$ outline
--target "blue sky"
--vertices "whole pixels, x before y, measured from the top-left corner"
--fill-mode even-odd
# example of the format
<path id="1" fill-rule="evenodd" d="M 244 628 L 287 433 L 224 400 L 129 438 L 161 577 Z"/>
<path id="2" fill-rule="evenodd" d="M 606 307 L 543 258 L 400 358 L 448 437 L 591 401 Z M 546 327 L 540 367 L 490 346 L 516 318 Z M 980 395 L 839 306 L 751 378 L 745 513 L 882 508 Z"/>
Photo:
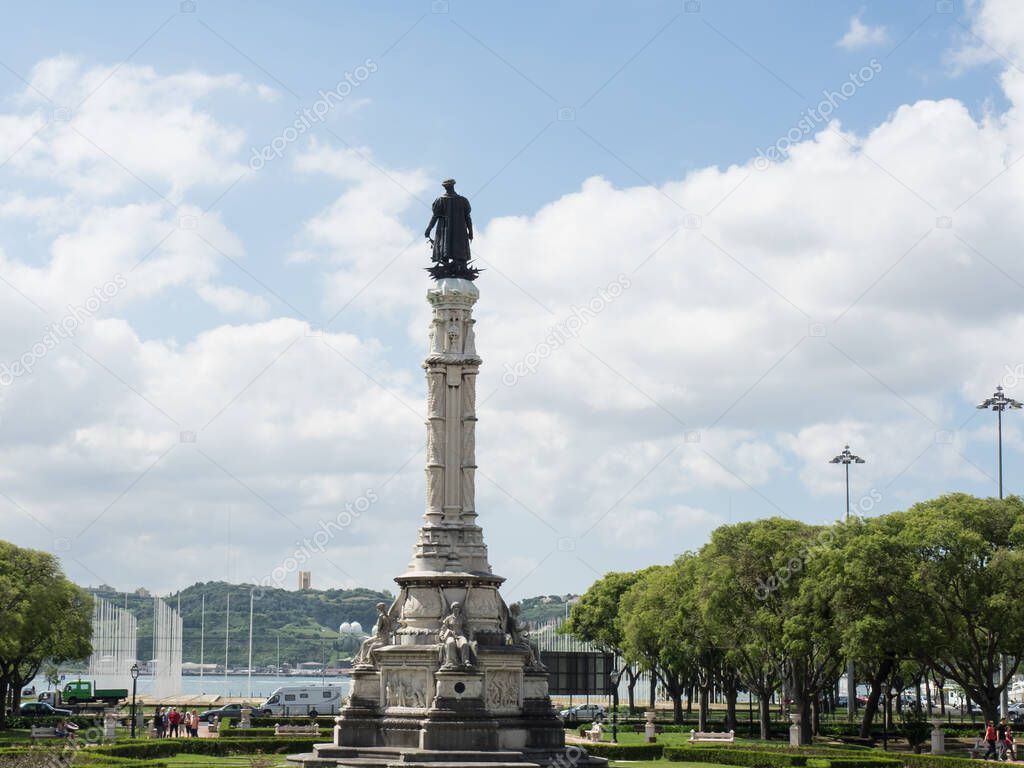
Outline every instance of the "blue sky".
<path id="1" fill-rule="evenodd" d="M 422 505 L 420 359 L 426 342 L 422 231 L 440 179 L 452 174 L 473 203 L 483 275 L 478 327 L 482 354 L 479 504 L 496 571 L 508 576 L 511 596 L 580 590 L 605 570 L 641 567 L 700 545 L 715 525 L 774 513 L 824 523 L 842 511 L 840 472 L 824 462 L 847 441 L 870 461 L 855 476 L 872 514 L 951 490 L 994 493 L 992 419 L 976 417 L 973 402 L 1019 377 L 1020 295 L 1015 217 L 1019 219 L 1023 29 L 1009 0 L 769 4 L 750 2 L 572 3 L 196 3 L 37 4 L 14 7 L 0 33 L 0 269 L 8 293 L 2 359 L 13 362 L 96 288 L 122 275 L 125 284 L 62 341 L 0 387 L 0 415 L 7 427 L 0 537 L 56 552 L 79 581 L 168 590 L 202 579 L 260 580 L 287 561 L 321 522 L 372 488 L 380 501 L 311 560 L 315 584 L 385 586 L 406 561 Z M 501 375 L 536 352 L 550 330 L 623 275 L 629 287 L 513 387 Z M 255 170 L 248 161 L 347 76 L 356 84 L 318 121 Z M 800 129 L 805 114 L 848 84 L 829 119 Z M 1007 488 L 1021 467 L 1013 416 L 1007 428 Z M 755 159 L 794 129 L 799 139 L 767 168 Z"/>

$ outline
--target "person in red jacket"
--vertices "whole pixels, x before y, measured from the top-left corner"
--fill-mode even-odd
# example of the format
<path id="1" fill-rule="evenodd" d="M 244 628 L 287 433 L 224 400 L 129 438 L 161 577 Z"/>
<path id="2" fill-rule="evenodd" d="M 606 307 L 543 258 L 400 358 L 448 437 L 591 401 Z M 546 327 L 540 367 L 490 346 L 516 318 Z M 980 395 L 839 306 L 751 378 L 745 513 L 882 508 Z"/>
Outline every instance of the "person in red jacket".
<path id="1" fill-rule="evenodd" d="M 178 737 L 179 733 L 179 725 L 181 721 L 181 714 L 173 707 L 168 714 L 168 720 L 170 727 L 170 737 Z"/>
<path id="2" fill-rule="evenodd" d="M 987 744 L 987 750 L 983 756 L 983 760 L 987 760 L 991 754 L 994 759 L 998 760 L 997 745 L 997 734 L 994 723 L 991 719 L 987 724 L 984 735 L 984 738 Z"/>

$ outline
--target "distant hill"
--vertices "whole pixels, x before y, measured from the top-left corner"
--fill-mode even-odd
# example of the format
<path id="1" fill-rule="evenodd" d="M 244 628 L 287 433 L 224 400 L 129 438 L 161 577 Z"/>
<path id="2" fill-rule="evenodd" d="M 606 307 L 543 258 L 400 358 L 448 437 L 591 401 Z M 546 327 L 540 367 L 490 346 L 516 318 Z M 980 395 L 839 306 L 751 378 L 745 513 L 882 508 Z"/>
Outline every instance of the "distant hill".
<path id="1" fill-rule="evenodd" d="M 342 622 L 359 622 L 368 634 L 375 622 L 377 602 L 392 603 L 394 594 L 366 589 L 293 590 L 261 588 L 256 593 L 253 615 L 253 666 L 257 668 L 286 663 L 293 665 L 309 661 L 330 663 L 351 658 L 357 651 L 362 638 L 338 633 Z M 201 658 L 207 663 L 223 664 L 225 656 L 225 635 L 228 639 L 228 667 L 243 668 L 248 665 L 249 602 L 251 585 L 212 581 L 193 585 L 172 596 L 162 598 L 172 607 L 180 606 L 183 622 L 183 661 L 199 662 Z M 137 617 L 140 658 L 152 657 L 153 598 L 143 589 L 127 596 L 109 587 L 89 588 L 92 593 L 130 610 Z M 549 595 L 523 599 L 521 618 L 532 626 L 539 626 L 566 615 L 566 601 L 577 599 L 576 595 Z M 203 615 L 203 597 L 205 596 L 205 626 Z M 230 594 L 230 614 L 226 611 Z M 227 617 L 230 631 L 224 627 Z"/>
<path id="2" fill-rule="evenodd" d="M 339 635 L 338 628 L 344 622 L 358 621 L 368 633 L 376 617 L 375 604 L 382 601 L 390 604 L 394 597 L 390 592 L 365 589 L 293 590 L 261 588 L 256 591 L 253 614 L 253 664 L 256 668 L 277 664 L 280 641 L 280 662 L 294 665 L 306 661 L 333 661 L 349 658 L 357 651 L 361 638 Z M 243 669 L 248 663 L 249 604 L 252 585 L 236 585 L 215 581 L 195 584 L 172 596 L 162 598 L 172 607 L 180 606 L 183 623 L 183 661 L 198 662 L 201 656 L 206 663 L 223 663 L 225 656 L 225 636 L 228 640 L 228 666 Z M 146 593 L 126 595 L 109 588 L 100 587 L 89 590 L 123 608 L 127 600 L 127 607 L 137 618 L 140 657 L 150 659 L 153 639 L 153 600 Z M 203 616 L 203 597 L 205 596 L 205 623 Z"/>

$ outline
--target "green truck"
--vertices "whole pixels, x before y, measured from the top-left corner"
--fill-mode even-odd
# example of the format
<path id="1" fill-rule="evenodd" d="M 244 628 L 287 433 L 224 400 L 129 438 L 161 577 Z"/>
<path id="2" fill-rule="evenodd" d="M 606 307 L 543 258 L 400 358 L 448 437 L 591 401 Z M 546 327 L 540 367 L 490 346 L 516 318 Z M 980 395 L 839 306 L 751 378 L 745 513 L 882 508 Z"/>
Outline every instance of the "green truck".
<path id="1" fill-rule="evenodd" d="M 61 697 L 63 703 L 73 705 L 101 702 L 110 705 L 115 705 L 128 697 L 128 689 L 98 689 L 93 681 L 79 680 L 69 682 L 62 688 Z"/>

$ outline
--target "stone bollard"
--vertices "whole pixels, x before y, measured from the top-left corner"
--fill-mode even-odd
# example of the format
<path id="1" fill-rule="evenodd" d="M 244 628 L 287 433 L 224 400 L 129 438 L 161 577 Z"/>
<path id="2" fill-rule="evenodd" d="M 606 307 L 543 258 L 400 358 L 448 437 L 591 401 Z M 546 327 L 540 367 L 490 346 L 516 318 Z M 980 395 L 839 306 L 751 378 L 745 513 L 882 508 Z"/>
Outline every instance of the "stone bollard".
<path id="1" fill-rule="evenodd" d="M 931 734 L 931 754 L 945 754 L 944 732 L 941 728 L 943 721 L 939 719 L 931 720 L 933 727 Z"/>
<path id="2" fill-rule="evenodd" d="M 241 708 L 241 719 L 238 727 L 242 729 L 251 729 L 251 717 L 252 709 L 248 707 Z"/>
<path id="3" fill-rule="evenodd" d="M 116 737 L 116 732 L 117 718 L 114 712 L 108 710 L 104 713 L 103 726 L 103 736 L 104 740 L 114 740 Z"/>
<path id="4" fill-rule="evenodd" d="M 789 730 L 790 744 L 791 747 L 798 747 L 802 746 L 802 739 L 800 715 L 798 713 L 794 713 L 790 715 L 791 723 Z"/>
<path id="5" fill-rule="evenodd" d="M 655 711 L 653 709 L 645 712 L 645 725 L 644 727 L 645 739 L 647 743 L 655 743 L 656 741 Z"/>

